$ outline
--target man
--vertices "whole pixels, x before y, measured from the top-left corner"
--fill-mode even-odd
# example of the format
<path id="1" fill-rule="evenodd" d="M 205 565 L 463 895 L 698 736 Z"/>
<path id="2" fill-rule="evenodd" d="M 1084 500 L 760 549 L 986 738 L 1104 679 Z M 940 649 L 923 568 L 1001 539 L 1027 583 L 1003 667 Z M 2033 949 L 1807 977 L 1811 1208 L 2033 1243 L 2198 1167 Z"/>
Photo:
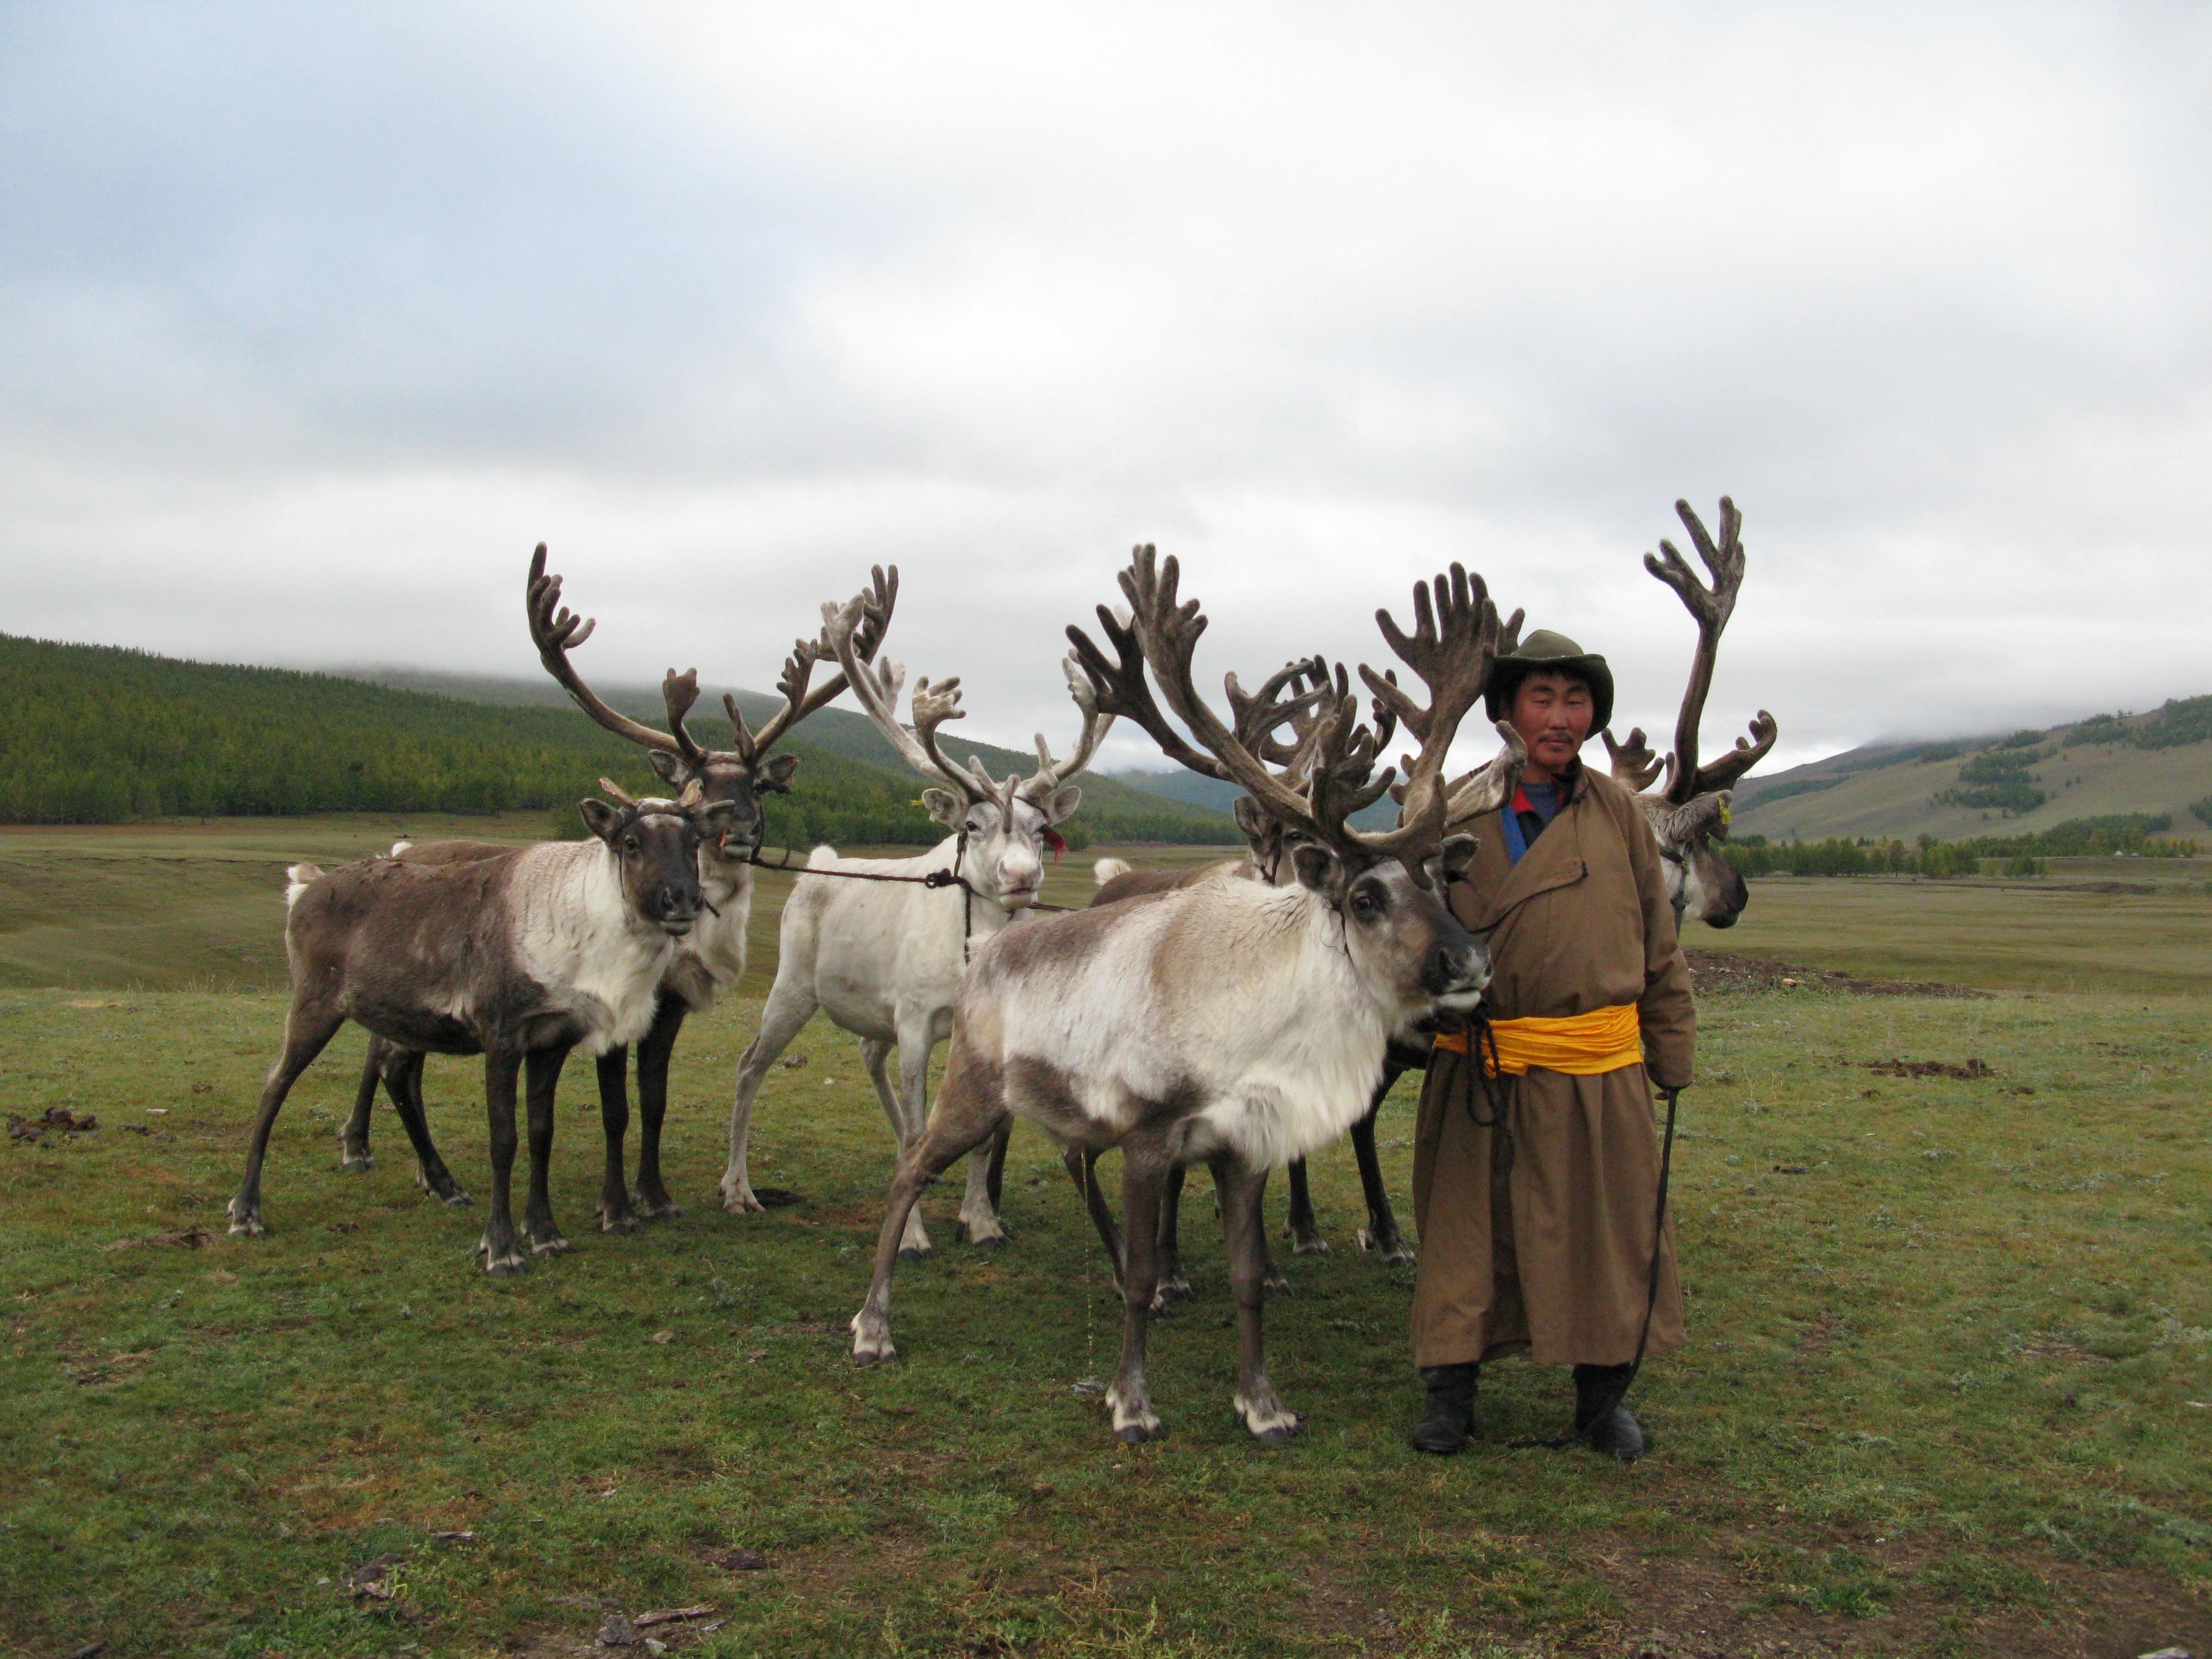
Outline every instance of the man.
<path id="1" fill-rule="evenodd" d="M 1411 1438 L 1419 1450 L 1449 1455 L 1467 1443 L 1480 1364 L 1524 1348 L 1537 1363 L 1573 1366 L 1576 1433 L 1594 1448 L 1627 1461 L 1643 1454 L 1643 1434 L 1623 1401 L 1640 1354 L 1662 1353 L 1684 1340 L 1671 1230 L 1655 1238 L 1660 1155 L 1650 1092 L 1690 1083 L 1695 1015 L 1654 836 L 1627 791 L 1578 760 L 1583 741 L 1610 720 L 1614 690 L 1605 659 L 1546 629 L 1497 663 L 1487 696 L 1491 718 L 1510 720 L 1529 750 L 1522 787 L 1498 813 L 1470 824 L 1480 844 L 1467 880 L 1451 890 L 1455 913 L 1488 943 L 1495 975 L 1486 997 L 1491 1036 L 1446 1031 L 1437 1040 L 1422 1095 L 1415 1152 L 1414 1200 L 1421 1247 L 1412 1330 L 1427 1408 Z"/>

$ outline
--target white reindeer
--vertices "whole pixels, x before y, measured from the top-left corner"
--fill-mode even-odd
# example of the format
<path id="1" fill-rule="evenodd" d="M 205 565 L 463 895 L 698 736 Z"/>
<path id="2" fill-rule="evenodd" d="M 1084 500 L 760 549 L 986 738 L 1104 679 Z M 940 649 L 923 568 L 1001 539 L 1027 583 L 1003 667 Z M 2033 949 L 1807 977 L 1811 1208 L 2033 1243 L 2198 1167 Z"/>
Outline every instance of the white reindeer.
<path id="1" fill-rule="evenodd" d="M 954 999 L 969 957 L 1034 901 L 1042 879 L 1045 836 L 1079 805 L 1080 789 L 1066 781 L 1086 768 L 1112 720 L 1097 710 L 1089 682 L 1069 659 L 1067 676 L 1084 723 L 1072 757 L 1055 763 L 1042 734 L 1036 738 L 1040 765 L 1030 777 L 994 781 L 972 757 L 965 769 L 951 763 L 937 744 L 937 727 L 961 717 L 957 677 L 933 688 L 926 678 L 915 684 L 911 731 L 896 714 L 905 669 L 866 661 L 854 637 L 871 615 L 860 598 L 842 607 L 824 606 L 824 642 L 835 652 L 860 707 L 908 763 L 936 784 L 921 796 L 928 813 L 953 833 L 927 854 L 904 860 L 844 860 L 828 846 L 814 849 L 781 914 L 777 972 L 757 1037 L 740 1059 L 731 1124 L 730 1159 L 720 1185 L 726 1209 L 740 1212 L 763 1207 L 749 1184 L 746 1150 L 752 1106 L 769 1069 L 818 1008 L 861 1042 L 862 1059 L 902 1153 L 924 1127 L 929 1054 L 950 1031 Z M 981 1149 L 973 1160 L 959 1220 L 969 1243 L 998 1246 L 1009 1238 L 997 1212 L 995 1149 Z M 917 1209 L 902 1236 L 907 1254 L 927 1256 L 933 1249 Z M 924 878 L 950 874 L 958 882 L 931 887 Z M 894 1047 L 900 1071 L 895 1088 L 888 1067 Z"/>
<path id="2" fill-rule="evenodd" d="M 1333 1140 L 1366 1111 L 1390 1036 L 1439 1011 L 1472 1011 L 1489 978 L 1486 953 L 1443 904 L 1440 888 L 1474 852 L 1472 838 L 1444 839 L 1447 812 L 1477 808 L 1474 793 L 1446 791 L 1442 768 L 1461 719 L 1480 695 L 1495 653 L 1498 621 L 1480 581 L 1458 568 L 1416 589 L 1417 626 L 1410 636 L 1378 612 L 1387 640 L 1430 689 L 1426 708 L 1371 671 L 1362 676 L 1422 745 L 1411 767 L 1401 828 L 1373 835 L 1349 830 L 1346 819 L 1389 787 L 1391 772 L 1372 778 L 1376 744 L 1349 695 L 1328 708 L 1304 790 L 1277 777 L 1249 738 L 1273 723 L 1229 680 L 1234 731 L 1194 692 L 1191 653 L 1206 622 L 1195 601 L 1177 605 L 1177 565 L 1141 547 L 1121 580 L 1134 623 L 1099 613 L 1121 665 L 1071 629 L 1100 709 L 1146 720 L 1146 665 L 1191 735 L 1288 831 L 1295 882 L 1278 887 L 1230 877 L 1040 920 L 1005 933 L 979 954 L 960 992 L 945 1080 L 926 1131 L 903 1156 L 889 1195 L 868 1297 L 852 1322 L 854 1358 L 864 1364 L 892 1358 L 889 1295 L 907 1214 L 937 1174 L 1020 1115 L 1056 1141 L 1115 1262 L 1126 1312 L 1121 1362 L 1107 1396 L 1116 1435 L 1132 1443 L 1164 1436 L 1146 1377 L 1146 1331 L 1154 1303 L 1159 1208 L 1170 1170 L 1206 1161 L 1222 1194 L 1241 1344 L 1236 1409 L 1256 1439 L 1280 1444 L 1298 1428 L 1266 1375 L 1261 1332 L 1264 1267 L 1257 1200 L 1267 1170 Z M 1102 1152 L 1121 1148 L 1125 1225 L 1118 1231 L 1091 1169 Z M 1510 727 L 1507 758 L 1490 769 L 1484 797 L 1494 805 L 1518 779 Z"/>

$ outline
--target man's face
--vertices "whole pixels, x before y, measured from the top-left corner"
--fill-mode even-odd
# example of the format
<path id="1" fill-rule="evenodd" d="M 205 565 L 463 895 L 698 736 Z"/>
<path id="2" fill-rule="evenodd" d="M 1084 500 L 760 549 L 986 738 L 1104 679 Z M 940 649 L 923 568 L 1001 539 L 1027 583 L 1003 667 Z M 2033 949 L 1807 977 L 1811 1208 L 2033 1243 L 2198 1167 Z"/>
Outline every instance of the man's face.
<path id="1" fill-rule="evenodd" d="M 1589 735 L 1595 711 L 1590 687 L 1583 681 L 1560 673 L 1539 672 L 1528 674 L 1517 685 L 1510 721 L 1528 749 L 1528 763 L 1524 775 L 1537 781 L 1552 781 L 1570 767 Z"/>

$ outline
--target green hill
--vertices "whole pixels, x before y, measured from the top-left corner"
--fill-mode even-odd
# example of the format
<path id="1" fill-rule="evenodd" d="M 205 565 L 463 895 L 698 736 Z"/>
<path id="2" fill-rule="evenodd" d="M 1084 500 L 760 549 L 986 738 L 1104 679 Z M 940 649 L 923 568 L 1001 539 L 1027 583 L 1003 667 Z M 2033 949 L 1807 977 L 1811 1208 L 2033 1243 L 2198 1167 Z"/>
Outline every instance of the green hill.
<path id="1" fill-rule="evenodd" d="M 2070 821 L 2124 815 L 2168 815 L 2178 836 L 2212 828 L 2212 696 L 2172 701 L 2144 714 L 2106 714 L 2067 726 L 1948 741 L 1873 744 L 1743 784 L 1735 795 L 1735 831 L 1778 841 L 1818 841 L 1832 837 L 1915 838 L 1925 833 L 1944 840 L 2039 833 Z"/>
<path id="2" fill-rule="evenodd" d="M 556 823 L 605 775 L 638 792 L 653 782 L 638 751 L 565 704 L 538 695 L 466 698 L 430 690 L 404 690 L 339 675 L 186 662 L 118 647 L 71 645 L 0 635 L 0 823 L 112 823 L 174 816 L 248 816 L 364 811 L 484 813 L 544 808 Z M 787 745 L 803 761 L 791 795 L 769 803 L 771 842 L 930 844 L 941 834 L 918 806 L 919 783 L 860 716 L 828 709 L 800 729 L 811 739 Z M 1072 839 L 1233 843 L 1237 832 L 1227 818 L 1086 777 L 1085 805 L 1068 826 Z M 660 714 L 659 695 L 629 693 L 621 700 L 642 717 Z M 773 707 L 773 699 L 740 693 L 750 711 Z M 1021 759 L 983 747 L 994 765 Z"/>

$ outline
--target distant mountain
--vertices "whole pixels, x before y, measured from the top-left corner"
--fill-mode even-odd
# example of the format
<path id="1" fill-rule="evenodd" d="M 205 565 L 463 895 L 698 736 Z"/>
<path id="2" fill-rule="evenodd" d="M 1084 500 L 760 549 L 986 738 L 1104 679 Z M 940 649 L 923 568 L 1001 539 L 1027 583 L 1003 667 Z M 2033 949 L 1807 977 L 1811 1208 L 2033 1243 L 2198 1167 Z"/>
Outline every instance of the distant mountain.
<path id="1" fill-rule="evenodd" d="M 2146 714 L 2105 714 L 2069 725 L 1952 740 L 1878 743 L 1767 776 L 1749 776 L 1735 793 L 1735 831 L 1778 840 L 1822 840 L 1832 836 L 1912 839 L 1926 833 L 1944 840 L 2043 830 L 2069 820 L 2117 814 L 2169 814 L 2179 836 L 2212 825 L 2212 696 L 2172 701 Z"/>

